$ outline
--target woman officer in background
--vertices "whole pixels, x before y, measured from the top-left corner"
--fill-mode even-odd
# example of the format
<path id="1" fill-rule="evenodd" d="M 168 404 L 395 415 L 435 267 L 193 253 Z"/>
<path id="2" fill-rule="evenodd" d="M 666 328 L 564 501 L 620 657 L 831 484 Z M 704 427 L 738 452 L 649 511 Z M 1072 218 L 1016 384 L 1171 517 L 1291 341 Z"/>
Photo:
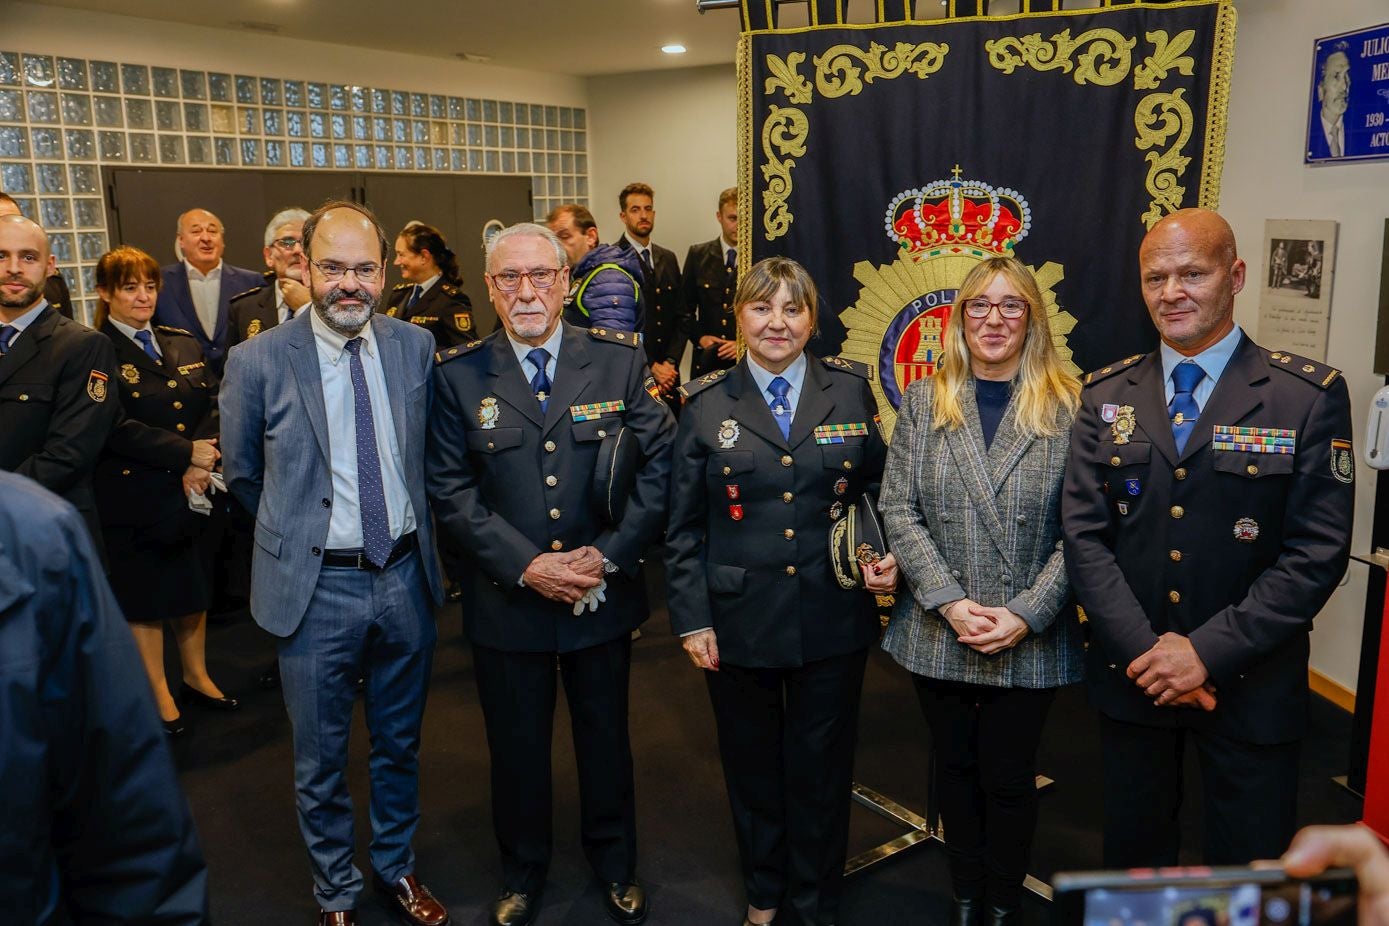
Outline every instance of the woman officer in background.
<path id="1" fill-rule="evenodd" d="M 836 923 L 845 855 L 858 708 L 868 649 L 877 639 L 879 625 L 873 594 L 895 589 L 897 564 L 890 554 L 867 573 L 868 589 L 842 587 L 832 574 L 827 537 L 832 525 L 863 492 L 877 490 L 886 455 L 864 366 L 833 358 L 820 360 L 804 352 L 816 324 L 816 290 L 806 270 L 789 258 L 761 260 L 739 283 L 733 307 L 748 353 L 733 367 L 689 382 L 675 446 L 667 561 L 672 626 L 694 664 L 706 672 L 746 886 L 746 924 L 769 924 L 784 905 L 803 923 L 824 926 Z"/>
<path id="2" fill-rule="evenodd" d="M 456 256 L 448 247 L 440 231 L 421 222 L 413 221 L 407 224 L 395 240 L 393 263 L 405 281 L 396 286 L 389 299 L 386 314 L 425 327 L 432 333 L 439 349 L 476 340 L 471 301 L 461 290 L 462 282 Z"/>
<path id="3" fill-rule="evenodd" d="M 109 560 L 111 586 L 132 628 L 167 734 L 183 733 L 184 721 L 164 675 L 163 624 L 171 622 L 182 662 L 182 700 L 222 710 L 236 709 L 238 702 L 225 696 L 208 674 L 205 657 L 206 611 L 212 591 L 196 539 L 202 524 L 188 506 L 188 491 L 206 494 L 217 458 L 217 379 L 204 361 L 197 340 L 180 329 L 150 326 L 160 284 L 159 266 L 147 253 L 128 246 L 108 251 L 96 266 L 97 326 L 114 344 L 117 361 L 116 384 L 123 412 L 93 477 Z"/>

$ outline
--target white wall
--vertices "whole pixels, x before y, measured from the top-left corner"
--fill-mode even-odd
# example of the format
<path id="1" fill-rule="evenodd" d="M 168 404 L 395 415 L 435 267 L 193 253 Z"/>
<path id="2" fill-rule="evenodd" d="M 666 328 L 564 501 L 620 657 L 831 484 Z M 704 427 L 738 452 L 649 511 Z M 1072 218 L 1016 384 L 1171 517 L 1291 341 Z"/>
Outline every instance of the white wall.
<path id="1" fill-rule="evenodd" d="M 16 2 L 5 2 L 3 44 L 6 49 L 134 63 L 230 72 L 238 74 L 375 86 L 403 90 L 568 106 L 586 106 L 586 88 L 581 78 L 464 62 L 456 59 L 383 52 L 221 28 L 210 28 Z"/>
<path id="2" fill-rule="evenodd" d="M 719 233 L 715 217 L 719 192 L 736 184 L 737 83 L 733 64 L 728 65 L 597 77 L 588 79 L 591 205 L 604 241 L 614 241 L 624 231 L 618 219 L 617 193 L 629 182 L 644 181 L 655 189 L 657 216 L 653 240 L 676 252 L 682 262 L 688 245 L 711 239 Z"/>

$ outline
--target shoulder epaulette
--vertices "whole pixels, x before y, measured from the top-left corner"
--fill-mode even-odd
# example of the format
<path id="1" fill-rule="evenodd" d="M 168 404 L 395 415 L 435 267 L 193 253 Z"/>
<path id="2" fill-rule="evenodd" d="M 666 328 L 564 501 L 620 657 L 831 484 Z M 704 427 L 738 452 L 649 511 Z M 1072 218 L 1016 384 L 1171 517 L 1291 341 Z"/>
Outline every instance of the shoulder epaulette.
<path id="1" fill-rule="evenodd" d="M 1330 386 L 1340 374 L 1340 371 L 1325 364 L 1286 352 L 1275 351 L 1268 353 L 1269 366 L 1282 369 L 1324 389 Z"/>
<path id="2" fill-rule="evenodd" d="M 393 287 L 393 291 L 399 291 L 410 287 L 414 285 L 414 284 L 406 282 L 401 282 Z"/>
<path id="3" fill-rule="evenodd" d="M 452 347 L 440 350 L 435 353 L 436 364 L 442 364 L 475 351 L 486 342 L 481 339 L 477 339 Z"/>
<path id="4" fill-rule="evenodd" d="M 719 369 L 687 382 L 679 387 L 679 392 L 682 397 L 687 400 L 712 385 L 723 379 L 728 373 L 728 369 Z"/>
<path id="5" fill-rule="evenodd" d="M 228 302 L 235 302 L 245 297 L 253 295 L 258 293 L 265 289 L 266 285 L 261 285 L 237 294 L 232 297 Z"/>
<path id="6" fill-rule="evenodd" d="M 456 287 L 450 284 L 440 284 L 440 289 L 447 295 L 454 297 L 461 295 L 461 291 Z"/>
<path id="7" fill-rule="evenodd" d="M 616 330 L 603 327 L 590 327 L 589 332 L 593 339 L 621 344 L 634 348 L 640 345 L 640 334 L 635 332 Z"/>
<path id="8" fill-rule="evenodd" d="M 1102 381 L 1117 372 L 1128 368 L 1143 358 L 1144 354 L 1137 354 L 1105 366 L 1100 369 L 1086 374 L 1082 379 L 1083 384 L 1087 386 Z"/>
<path id="9" fill-rule="evenodd" d="M 154 325 L 155 329 L 165 333 L 185 336 L 190 337 L 196 337 L 191 331 L 181 328 L 164 325 Z"/>
<path id="10" fill-rule="evenodd" d="M 827 368 L 856 375 L 871 381 L 873 377 L 873 368 L 868 364 L 857 361 L 849 360 L 836 356 L 820 358 L 822 362 Z"/>

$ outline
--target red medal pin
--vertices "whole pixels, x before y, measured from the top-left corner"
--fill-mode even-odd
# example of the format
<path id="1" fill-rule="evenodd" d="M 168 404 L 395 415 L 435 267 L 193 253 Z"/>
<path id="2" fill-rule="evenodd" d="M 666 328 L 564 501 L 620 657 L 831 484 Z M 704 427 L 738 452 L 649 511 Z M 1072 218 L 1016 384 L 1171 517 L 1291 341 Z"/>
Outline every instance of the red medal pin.
<path id="1" fill-rule="evenodd" d="M 739 504 L 734 504 L 729 506 L 729 514 L 732 520 L 737 521 L 741 521 L 743 518 L 743 507 Z"/>
<path id="2" fill-rule="evenodd" d="M 726 486 L 727 496 L 729 500 L 736 501 L 740 498 L 740 490 L 738 484 L 730 484 Z"/>

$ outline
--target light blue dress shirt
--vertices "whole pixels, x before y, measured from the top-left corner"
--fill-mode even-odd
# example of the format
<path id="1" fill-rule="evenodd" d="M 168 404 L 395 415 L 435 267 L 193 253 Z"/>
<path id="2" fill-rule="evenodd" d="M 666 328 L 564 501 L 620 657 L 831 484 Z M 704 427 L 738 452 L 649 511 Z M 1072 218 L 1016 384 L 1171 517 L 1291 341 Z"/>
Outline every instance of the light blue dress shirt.
<path id="1" fill-rule="evenodd" d="M 41 299 L 38 305 L 23 314 L 7 325 L 17 330 L 11 338 L 10 345 L 12 349 L 15 342 L 25 330 L 30 325 L 36 320 L 38 316 L 48 304 L 45 299 Z"/>
<path id="2" fill-rule="evenodd" d="M 803 351 L 782 373 L 778 374 L 768 371 L 757 363 L 750 354 L 746 355 L 750 372 L 761 391 L 761 398 L 770 406 L 772 395 L 768 388 L 772 381 L 779 375 L 788 382 L 790 387 L 786 397 L 792 420 L 802 392 L 807 363 L 806 355 Z"/>
<path id="3" fill-rule="evenodd" d="M 562 341 L 563 325 L 559 323 L 549 338 L 539 346 L 549 352 L 549 359 L 546 365 L 546 373 L 553 385 L 557 366 L 557 360 Z M 520 365 L 525 379 L 528 385 L 538 371 L 537 366 L 530 361 L 527 356 L 531 350 L 535 349 L 535 345 L 531 345 L 507 336 Z"/>
<path id="4" fill-rule="evenodd" d="M 1204 408 L 1239 343 L 1243 333 L 1238 324 L 1226 336 L 1194 357 L 1187 357 L 1164 343 L 1159 344 L 1164 381 L 1165 404 L 1170 404 L 1175 391 L 1171 376 L 1173 369 L 1181 362 L 1191 360 L 1199 364 L 1206 374 L 1193 391 L 1193 398 L 1200 409 Z"/>
<path id="5" fill-rule="evenodd" d="M 363 544 L 357 475 L 355 408 L 349 356 L 345 348 L 348 338 L 328 327 L 314 310 L 309 313 L 316 342 L 328 429 L 333 498 L 326 548 L 331 549 L 361 549 Z M 370 321 L 358 334 L 364 340 L 360 354 L 369 393 L 390 533 L 393 541 L 416 529 L 417 523 L 410 500 L 390 406 L 389 394 L 372 325 Z"/>

